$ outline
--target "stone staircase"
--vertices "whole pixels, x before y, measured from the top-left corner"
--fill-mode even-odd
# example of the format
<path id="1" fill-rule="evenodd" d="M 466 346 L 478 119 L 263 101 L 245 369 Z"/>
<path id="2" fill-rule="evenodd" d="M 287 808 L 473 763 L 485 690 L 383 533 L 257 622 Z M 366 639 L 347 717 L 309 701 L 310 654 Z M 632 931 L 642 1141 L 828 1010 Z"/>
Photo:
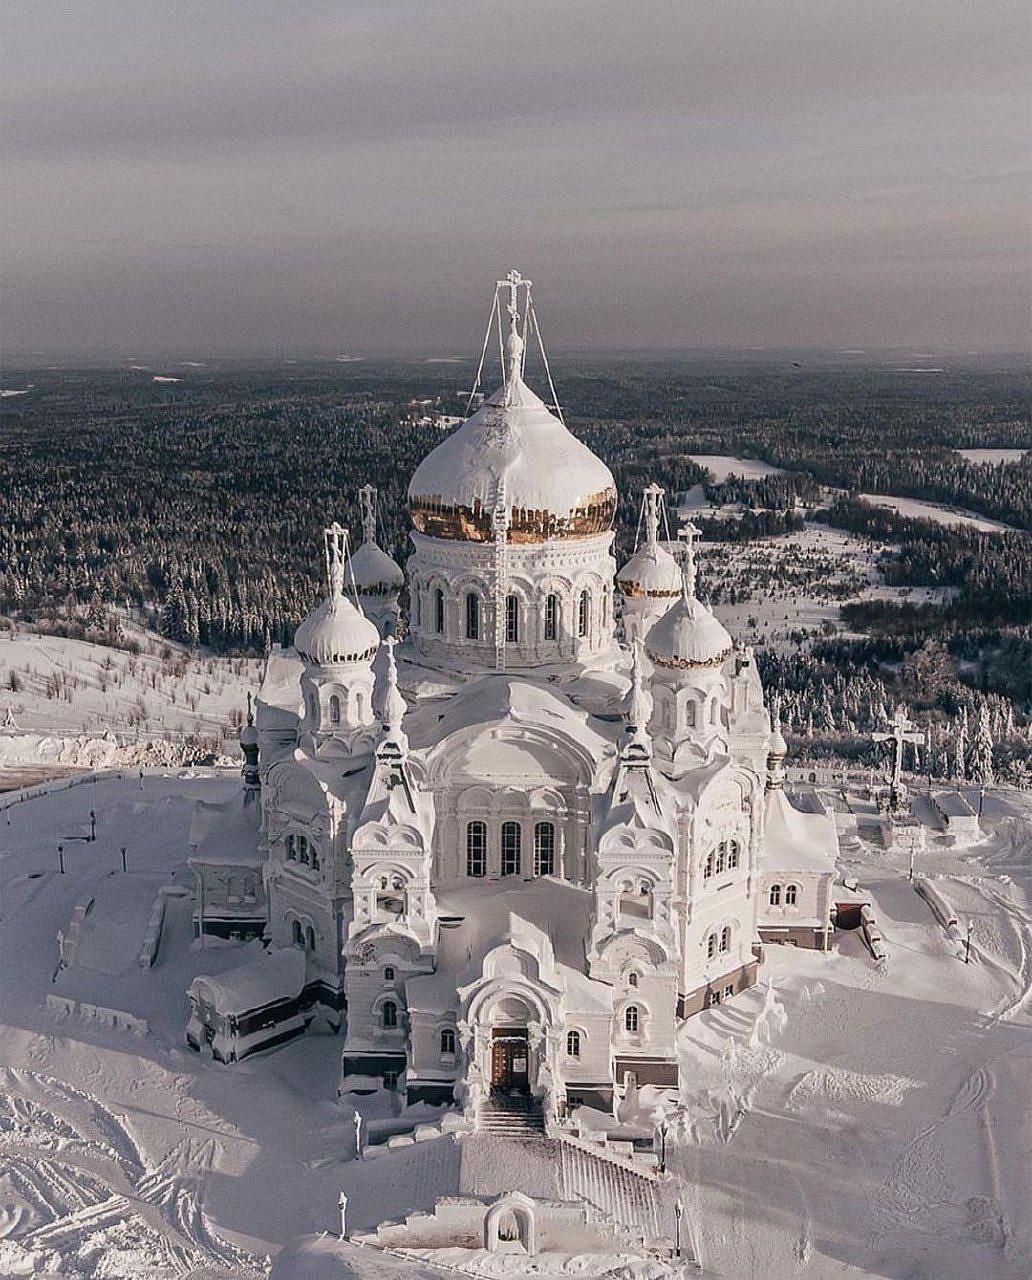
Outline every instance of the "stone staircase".
<path id="1" fill-rule="evenodd" d="M 477 1130 L 507 1138 L 520 1139 L 543 1140 L 545 1135 L 544 1120 L 540 1100 L 524 1095 L 499 1093 L 493 1095 L 480 1106 L 477 1117 Z"/>
<path id="2" fill-rule="evenodd" d="M 627 1166 L 626 1162 L 587 1149 L 585 1145 L 565 1137 L 560 1140 L 562 1194 L 564 1199 L 585 1201 L 624 1233 L 646 1247 L 665 1234 L 656 1175 L 635 1170 Z"/>

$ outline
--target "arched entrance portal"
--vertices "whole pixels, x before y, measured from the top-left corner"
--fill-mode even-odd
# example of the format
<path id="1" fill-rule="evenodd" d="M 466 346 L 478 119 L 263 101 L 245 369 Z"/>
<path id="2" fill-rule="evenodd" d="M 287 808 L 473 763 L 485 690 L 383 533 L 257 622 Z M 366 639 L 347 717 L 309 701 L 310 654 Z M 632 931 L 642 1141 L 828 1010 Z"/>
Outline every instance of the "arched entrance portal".
<path id="1" fill-rule="evenodd" d="M 485 1010 L 485 1020 L 490 1034 L 488 1072 L 488 1083 L 492 1094 L 528 1096 L 531 1092 L 536 1074 L 531 1055 L 532 1046 L 531 1027 L 533 1012 L 521 998 L 510 995 L 496 1001 Z"/>

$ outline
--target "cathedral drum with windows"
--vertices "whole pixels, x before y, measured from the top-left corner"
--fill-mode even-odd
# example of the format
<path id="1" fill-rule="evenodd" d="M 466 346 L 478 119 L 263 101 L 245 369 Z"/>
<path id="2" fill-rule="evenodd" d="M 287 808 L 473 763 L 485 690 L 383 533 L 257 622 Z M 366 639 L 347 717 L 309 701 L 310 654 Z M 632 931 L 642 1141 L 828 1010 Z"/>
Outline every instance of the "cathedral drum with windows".
<path id="1" fill-rule="evenodd" d="M 258 706 L 267 954 L 242 965 L 235 997 L 231 970 L 205 989 L 203 1018 L 219 1018 L 218 1000 L 241 1007 L 263 963 L 288 950 L 304 959 L 266 1021 L 269 1042 L 321 1015 L 343 1033 L 341 1089 L 364 1092 L 386 1082 L 414 1099 L 459 1103 L 471 1120 L 512 1099 L 556 1125 L 578 1101 L 606 1107 L 632 1084 L 676 1088 L 678 1022 L 754 983 L 763 940 L 827 947 L 836 837 L 828 816 L 795 809 L 781 786 L 784 740 L 766 712 L 755 662 L 697 596 L 695 529 L 687 527 L 676 554 L 659 542 L 662 492 L 652 485 L 643 497 L 644 541 L 619 576 L 611 556 L 616 491 L 608 468 L 566 429 L 552 391 L 549 406 L 524 383 L 528 343 L 538 332 L 528 283 L 512 272 L 496 291 L 494 318 L 508 316 L 502 387 L 420 464 L 409 487 L 414 549 L 408 563 L 409 633 L 398 643 L 392 609 L 375 626 L 367 615 L 369 571 L 350 583 L 344 532 L 327 530 L 327 598 L 299 628 L 293 649 L 271 653 Z M 366 556 L 377 574 L 396 596 L 397 582 L 377 556 Z M 622 644 L 614 611 L 614 584 L 623 602 Z M 375 534 L 366 494 L 366 547 Z"/>

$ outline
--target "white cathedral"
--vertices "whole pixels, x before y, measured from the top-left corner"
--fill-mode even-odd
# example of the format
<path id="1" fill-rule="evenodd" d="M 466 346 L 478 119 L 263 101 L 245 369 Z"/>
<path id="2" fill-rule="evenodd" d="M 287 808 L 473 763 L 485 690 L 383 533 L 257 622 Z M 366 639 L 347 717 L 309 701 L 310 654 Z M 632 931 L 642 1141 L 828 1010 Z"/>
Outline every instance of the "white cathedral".
<path id="1" fill-rule="evenodd" d="M 318 1015 L 343 1034 L 341 1090 L 393 1087 L 413 1099 L 457 1103 L 472 1120 L 498 1095 L 522 1099 L 552 1124 L 581 1102 L 608 1109 L 629 1085 L 678 1086 L 676 1035 L 682 1020 L 753 985 L 765 942 L 828 948 L 837 835 L 830 816 L 793 807 L 781 784 L 786 743 L 766 710 L 756 664 L 696 594 L 696 530 L 688 526 L 672 553 L 659 535 L 666 515 L 658 486 L 644 491 L 637 549 L 619 573 L 612 554 L 617 493 L 609 468 L 567 430 L 554 396 L 548 406 L 523 381 L 528 341 L 538 334 L 528 283 L 512 272 L 496 291 L 493 315 L 503 339 L 504 384 L 424 459 L 409 483 L 413 551 L 407 563 L 408 617 L 398 609 L 405 576 L 378 544 L 374 491 L 362 490 L 364 541 L 352 555 L 339 525 L 326 530 L 327 597 L 297 629 L 293 647 L 270 654 L 253 725 L 241 737 L 246 760 L 242 796 L 198 813 L 191 836 L 200 932 L 266 940 L 258 959 L 193 982 L 187 1040 L 229 1062 L 299 1033 Z"/>

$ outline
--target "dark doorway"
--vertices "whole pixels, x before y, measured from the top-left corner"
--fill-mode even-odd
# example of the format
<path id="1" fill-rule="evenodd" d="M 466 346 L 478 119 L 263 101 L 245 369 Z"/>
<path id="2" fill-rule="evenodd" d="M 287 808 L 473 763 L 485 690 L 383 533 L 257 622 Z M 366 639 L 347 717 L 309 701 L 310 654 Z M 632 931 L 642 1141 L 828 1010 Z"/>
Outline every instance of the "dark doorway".
<path id="1" fill-rule="evenodd" d="M 491 1077 L 491 1089 L 524 1094 L 529 1093 L 529 1049 L 527 1031 L 516 1028 L 497 1028 L 493 1033 Z"/>

